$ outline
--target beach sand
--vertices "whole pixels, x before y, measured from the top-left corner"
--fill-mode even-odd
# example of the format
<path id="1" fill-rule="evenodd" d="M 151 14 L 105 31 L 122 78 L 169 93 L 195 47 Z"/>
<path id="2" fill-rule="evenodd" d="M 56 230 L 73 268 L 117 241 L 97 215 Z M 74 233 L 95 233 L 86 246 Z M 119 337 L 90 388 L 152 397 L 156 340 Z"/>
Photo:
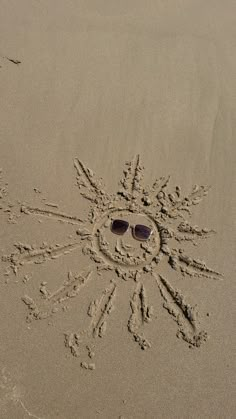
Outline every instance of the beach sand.
<path id="1" fill-rule="evenodd" d="M 178 0 L 172 1 L 58 1 L 1 0 L 0 79 L 1 86 L 0 171 L 0 302 L 1 334 L 0 357 L 0 419 L 119 419 L 202 419 L 235 418 L 235 270 L 235 195 L 233 187 L 235 180 L 236 91 L 235 2 Z M 123 236 L 114 234 L 110 227 L 113 219 L 125 219 L 131 226 Z M 153 229 L 148 241 L 137 241 L 133 225 L 143 224 Z"/>

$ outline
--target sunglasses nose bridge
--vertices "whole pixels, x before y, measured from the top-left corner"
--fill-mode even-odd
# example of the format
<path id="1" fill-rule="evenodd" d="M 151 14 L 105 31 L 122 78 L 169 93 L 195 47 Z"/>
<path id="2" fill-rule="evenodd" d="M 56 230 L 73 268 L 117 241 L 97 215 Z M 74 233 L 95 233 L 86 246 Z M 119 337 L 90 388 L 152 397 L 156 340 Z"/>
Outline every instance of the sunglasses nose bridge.
<path id="1" fill-rule="evenodd" d="M 135 224 L 129 224 L 127 229 L 126 232 L 126 234 L 128 230 L 131 230 L 131 234 L 133 238 L 133 239 L 137 240 L 141 240 L 137 238 L 135 234 Z"/>

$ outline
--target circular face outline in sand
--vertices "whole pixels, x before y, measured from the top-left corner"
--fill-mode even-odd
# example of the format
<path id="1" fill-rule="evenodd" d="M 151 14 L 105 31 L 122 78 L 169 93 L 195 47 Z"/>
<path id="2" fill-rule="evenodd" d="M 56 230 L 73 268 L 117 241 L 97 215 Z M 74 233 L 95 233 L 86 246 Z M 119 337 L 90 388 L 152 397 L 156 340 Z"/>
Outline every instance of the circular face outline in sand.
<path id="1" fill-rule="evenodd" d="M 98 254 L 110 264 L 114 265 L 115 267 L 120 266 L 123 268 L 133 269 L 149 265 L 152 261 L 159 253 L 161 249 L 161 237 L 158 226 L 152 217 L 144 212 L 142 213 L 127 209 L 128 208 L 126 208 L 112 210 L 103 215 L 101 219 L 95 223 L 93 231 L 93 244 Z M 140 241 L 134 238 L 131 230 L 131 226 L 137 224 L 144 224 L 152 229 L 152 233 L 148 240 Z M 128 221 L 130 225 L 126 233 L 122 236 L 114 234 L 111 230 L 111 224 L 114 219 L 122 219 Z"/>

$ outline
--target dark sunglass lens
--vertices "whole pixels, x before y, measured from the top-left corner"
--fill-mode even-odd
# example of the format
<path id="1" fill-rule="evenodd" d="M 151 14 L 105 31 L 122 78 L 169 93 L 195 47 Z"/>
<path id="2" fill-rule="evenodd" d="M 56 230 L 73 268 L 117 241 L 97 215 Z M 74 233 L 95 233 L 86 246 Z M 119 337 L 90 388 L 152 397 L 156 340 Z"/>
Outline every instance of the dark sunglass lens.
<path id="1" fill-rule="evenodd" d="M 151 232 L 151 228 L 148 227 L 144 225 L 139 225 L 138 223 L 135 227 L 134 232 L 135 238 L 139 240 L 147 240 L 150 236 Z"/>
<path id="2" fill-rule="evenodd" d="M 118 220 L 118 219 L 113 221 L 111 227 L 111 231 L 116 234 L 123 234 L 127 231 L 129 224 L 127 221 L 123 220 Z"/>

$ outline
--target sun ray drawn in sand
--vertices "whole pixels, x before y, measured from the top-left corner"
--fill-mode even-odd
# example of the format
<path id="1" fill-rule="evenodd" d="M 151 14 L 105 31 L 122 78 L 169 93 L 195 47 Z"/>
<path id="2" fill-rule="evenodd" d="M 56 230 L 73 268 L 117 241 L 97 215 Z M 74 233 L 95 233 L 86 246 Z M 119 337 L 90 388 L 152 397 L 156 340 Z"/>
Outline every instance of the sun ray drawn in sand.
<path id="1" fill-rule="evenodd" d="M 22 298 L 28 309 L 27 320 L 42 319 L 54 315 L 67 300 L 78 295 L 81 288 L 91 280 L 91 276 L 102 275 L 102 272 L 109 271 L 114 275 L 109 286 L 104 290 L 101 296 L 89 305 L 87 313 L 91 318 L 90 326 L 86 330 L 65 334 L 65 344 L 74 356 L 79 356 L 85 341 L 89 362 L 82 362 L 81 367 L 93 370 L 95 365 L 91 360 L 94 355 L 94 339 L 103 337 L 106 332 L 108 318 L 114 307 L 114 302 L 122 280 L 134 282 L 134 288 L 130 296 L 130 316 L 127 322 L 127 328 L 133 339 L 143 350 L 150 348 L 151 344 L 142 331 L 147 323 L 153 319 L 153 307 L 148 304 L 146 276 L 152 277 L 163 299 L 163 305 L 177 324 L 178 329 L 177 334 L 192 347 L 199 347 L 207 338 L 207 333 L 201 329 L 196 308 L 187 303 L 182 293 L 171 285 L 169 281 L 160 274 L 158 264 L 163 260 L 177 273 L 184 277 L 195 277 L 215 280 L 222 279 L 222 274 L 207 266 L 204 261 L 188 256 L 180 246 L 185 243 L 190 243 L 196 246 L 200 240 L 209 238 L 215 231 L 192 225 L 188 219 L 192 214 L 192 208 L 199 203 L 208 194 L 209 187 L 195 185 L 187 196 L 183 195 L 179 186 L 175 187 L 174 191 L 168 192 L 169 177 L 161 177 L 155 180 L 151 186 L 143 187 L 144 168 L 140 162 L 140 156 L 136 155 L 133 160 L 126 163 L 126 167 L 117 192 L 112 194 L 105 191 L 101 178 L 97 179 L 92 171 L 78 157 L 74 161 L 77 183 L 80 193 L 90 204 L 90 209 L 86 220 L 60 212 L 58 209 L 45 209 L 22 205 L 20 213 L 42 217 L 49 217 L 54 220 L 76 225 L 76 238 L 67 243 L 52 245 L 45 243 L 38 248 L 20 243 L 15 243 L 16 251 L 4 257 L 16 274 L 22 265 L 30 263 L 43 263 L 48 260 L 57 258 L 64 254 L 81 248 L 83 254 L 88 256 L 95 265 L 95 269 L 85 269 L 83 273 L 73 274 L 69 271 L 68 276 L 60 288 L 53 292 L 49 292 L 46 281 L 41 284 L 40 293 L 42 297 L 39 303 L 27 295 Z M 145 241 L 135 240 L 129 232 L 121 236 L 115 235 L 110 228 L 114 219 L 125 220 L 132 224 L 143 224 L 152 230 L 151 236 Z"/>

